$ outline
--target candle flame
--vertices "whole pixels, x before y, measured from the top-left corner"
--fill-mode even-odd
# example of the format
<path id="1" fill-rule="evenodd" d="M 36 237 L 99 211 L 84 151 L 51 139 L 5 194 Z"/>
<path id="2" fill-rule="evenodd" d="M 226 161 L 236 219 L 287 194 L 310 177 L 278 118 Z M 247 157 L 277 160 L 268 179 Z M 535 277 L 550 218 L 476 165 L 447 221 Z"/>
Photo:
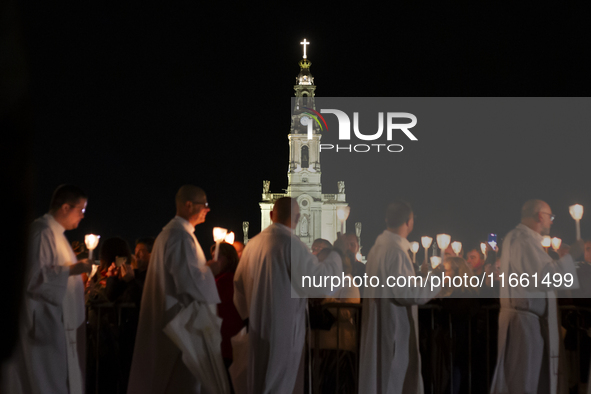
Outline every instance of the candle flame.
<path id="1" fill-rule="evenodd" d="M 419 249 L 420 246 L 418 242 L 411 242 L 411 248 L 410 248 L 413 253 L 417 253 Z"/>
<path id="2" fill-rule="evenodd" d="M 85 242 L 87 249 L 92 250 L 93 250 L 97 247 L 100 237 L 99 235 L 92 234 L 89 234 L 85 235 Z"/>
<path id="3" fill-rule="evenodd" d="M 234 232 L 229 232 L 225 237 L 225 242 L 229 244 L 233 244 L 235 239 L 235 235 Z"/>
<path id="4" fill-rule="evenodd" d="M 545 248 L 546 248 L 550 247 L 552 242 L 550 237 L 548 236 L 544 236 L 542 241 L 541 242 L 542 246 Z"/>
<path id="5" fill-rule="evenodd" d="M 222 242 L 225 238 L 227 234 L 227 229 L 222 228 L 218 227 L 214 227 L 213 230 L 213 237 L 215 242 L 217 243 Z"/>

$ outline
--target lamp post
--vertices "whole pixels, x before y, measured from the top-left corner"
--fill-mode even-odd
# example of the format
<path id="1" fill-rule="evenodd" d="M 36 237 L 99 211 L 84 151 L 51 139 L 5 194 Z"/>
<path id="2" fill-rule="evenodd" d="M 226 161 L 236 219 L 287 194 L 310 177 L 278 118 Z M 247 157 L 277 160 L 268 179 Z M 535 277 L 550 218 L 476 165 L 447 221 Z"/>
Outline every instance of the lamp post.
<path id="1" fill-rule="evenodd" d="M 411 242 L 411 248 L 410 248 L 413 254 L 413 264 L 416 264 L 416 254 L 418 251 L 420 246 L 418 242 L 414 241 L 416 242 Z"/>
<path id="2" fill-rule="evenodd" d="M 579 240 L 581 239 L 580 230 L 580 219 L 582 218 L 583 214 L 583 206 L 579 204 L 576 204 L 569 207 L 569 212 L 573 218 L 576 222 L 576 239 Z"/>
<path id="3" fill-rule="evenodd" d="M 453 250 L 456 254 L 456 256 L 458 256 L 462 249 L 462 243 L 458 241 L 454 241 L 451 245 Z"/>
<path id="4" fill-rule="evenodd" d="M 93 258 L 93 250 L 97 247 L 100 237 L 100 235 L 91 234 L 87 234 L 86 236 L 85 234 L 85 242 L 86 246 L 89 251 L 89 253 L 88 258 L 89 262 L 94 263 Z"/>
<path id="5" fill-rule="evenodd" d="M 541 242 L 542 245 L 545 249 L 546 253 L 548 253 L 548 248 L 551 246 L 552 242 L 550 237 L 548 236 L 544 236 Z"/>
<path id="6" fill-rule="evenodd" d="M 215 243 L 216 241 L 216 246 L 214 254 L 214 261 L 217 261 L 219 256 L 219 244 L 224 241 L 227 234 L 227 229 L 222 228 L 218 227 L 214 227 L 213 230 L 213 236 Z"/>
<path id="7" fill-rule="evenodd" d="M 350 211 L 350 207 L 348 206 L 342 206 L 337 209 L 337 217 L 339 220 L 341 224 L 341 234 L 344 234 L 344 225 L 349 215 Z"/>
<path id="8" fill-rule="evenodd" d="M 432 238 L 427 236 L 423 236 L 421 239 L 422 246 L 424 247 L 425 251 L 425 259 L 424 261 L 426 265 L 428 262 L 428 249 L 431 245 L 433 239 Z"/>
<path id="9" fill-rule="evenodd" d="M 444 255 L 445 251 L 449 245 L 451 240 L 451 236 L 446 234 L 438 234 L 437 237 L 437 244 L 441 250 L 441 261 L 443 261 L 445 256 Z"/>

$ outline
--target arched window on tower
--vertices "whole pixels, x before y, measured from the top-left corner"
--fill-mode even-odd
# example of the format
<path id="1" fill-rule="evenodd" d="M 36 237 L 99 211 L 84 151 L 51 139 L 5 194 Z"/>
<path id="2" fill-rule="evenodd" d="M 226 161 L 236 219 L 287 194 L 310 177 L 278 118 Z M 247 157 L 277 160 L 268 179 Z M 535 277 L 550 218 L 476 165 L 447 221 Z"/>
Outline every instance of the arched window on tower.
<path id="1" fill-rule="evenodd" d="M 301 168 L 303 169 L 307 169 L 309 166 L 309 149 L 307 145 L 303 145 L 301 149 Z"/>
<path id="2" fill-rule="evenodd" d="M 308 96 L 307 92 L 304 92 L 303 95 L 302 99 L 303 103 L 303 107 L 308 107 Z"/>

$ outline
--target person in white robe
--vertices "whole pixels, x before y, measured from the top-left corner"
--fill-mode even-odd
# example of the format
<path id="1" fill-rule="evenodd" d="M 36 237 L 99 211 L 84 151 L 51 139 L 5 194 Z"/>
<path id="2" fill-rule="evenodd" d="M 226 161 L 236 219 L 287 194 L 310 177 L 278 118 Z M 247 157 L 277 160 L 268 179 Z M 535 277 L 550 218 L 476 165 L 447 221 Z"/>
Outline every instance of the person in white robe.
<path id="1" fill-rule="evenodd" d="M 559 371 L 560 342 L 558 314 L 554 290 L 567 289 L 565 279 L 562 286 L 549 288 L 541 283 L 548 273 L 551 277 L 557 272 L 564 279 L 566 274 L 572 274 L 573 283 L 570 289 L 578 288 L 578 281 L 572 255 L 582 254 L 582 242 L 574 243 L 569 253 L 556 262 L 545 252 L 541 244 L 544 235 L 548 235 L 554 216 L 548 204 L 540 200 L 529 200 L 524 204 L 521 214 L 521 223 L 505 237 L 501 250 L 501 271 L 505 277 L 505 286 L 500 288 L 501 306 L 499 317 L 497 363 L 491 387 L 491 393 L 564 393 L 565 371 Z M 530 283 L 528 287 L 510 286 L 508 280 L 510 274 L 529 274 Z M 537 273 L 537 288 L 532 276 Z"/>
<path id="2" fill-rule="evenodd" d="M 302 285 L 302 276 L 319 276 L 332 275 L 341 277 L 343 273 L 340 255 L 334 251 L 321 263 L 291 231 L 297 226 L 300 215 L 297 201 L 286 196 L 275 203 L 271 216 L 273 224 L 249 241 L 244 250 L 234 278 L 234 302 L 237 310 L 243 319 L 248 319 L 248 332 L 249 350 L 247 384 L 246 392 L 254 394 L 271 393 L 292 393 L 303 389 L 302 353 L 305 340 L 305 314 L 307 302 L 306 297 L 322 297 L 331 293 L 331 286 L 311 289 Z"/>
<path id="3" fill-rule="evenodd" d="M 425 287 L 414 286 L 394 287 L 386 286 L 366 286 L 363 301 L 360 353 L 359 382 L 359 393 L 400 393 L 411 394 L 424 392 L 418 343 L 418 310 L 417 305 L 424 304 L 439 293 L 439 287 L 432 290 L 430 284 Z M 416 276 L 409 254 L 410 244 L 406 238 L 413 231 L 414 219 L 412 209 L 407 202 L 397 201 L 388 205 L 386 216 L 387 228 L 376 240 L 368 255 L 366 273 L 369 277 L 375 276 L 380 278 L 380 284 L 385 284 L 388 276 Z"/>
<path id="4" fill-rule="evenodd" d="M 87 198 L 83 191 L 72 185 L 60 185 L 53 194 L 49 213 L 35 220 L 31 226 L 24 298 L 24 309 L 21 314 L 20 335 L 12 357 L 5 367 L 2 393 L 50 394 L 59 393 L 82 394 L 84 390 L 84 376 L 82 368 L 84 364 L 85 332 L 84 286 L 80 274 L 90 272 L 93 266 L 86 260 L 78 262 L 76 256 L 64 234 L 65 231 L 77 228 L 85 213 Z"/>
<path id="5" fill-rule="evenodd" d="M 182 352 L 163 331 L 164 327 L 174 318 L 181 309 L 196 301 L 208 307 L 220 302 L 213 274 L 206 264 L 206 258 L 194 234 L 195 226 L 204 222 L 209 209 L 205 192 L 200 188 L 190 185 L 186 185 L 180 188 L 176 196 L 176 215 L 163 229 L 155 241 L 148 268 L 142 297 L 140 314 L 128 389 L 129 394 L 196 393 L 203 392 L 199 383 L 182 361 Z"/>

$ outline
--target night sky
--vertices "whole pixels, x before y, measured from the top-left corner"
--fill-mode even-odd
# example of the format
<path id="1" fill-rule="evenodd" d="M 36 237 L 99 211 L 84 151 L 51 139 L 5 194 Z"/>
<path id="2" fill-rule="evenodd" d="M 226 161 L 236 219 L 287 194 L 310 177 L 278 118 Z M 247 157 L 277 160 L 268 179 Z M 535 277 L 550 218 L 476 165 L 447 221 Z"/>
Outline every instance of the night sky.
<path id="1" fill-rule="evenodd" d="M 290 103 L 302 53 L 300 41 L 309 40 L 308 54 L 319 97 L 534 97 L 589 95 L 590 81 L 588 13 L 578 9 L 503 9 L 473 5 L 415 9 L 372 9 L 293 4 L 275 9 L 253 8 L 249 3 L 209 5 L 203 2 L 182 6 L 85 3 L 69 7 L 25 2 L 19 8 L 27 61 L 33 117 L 33 216 L 45 214 L 53 189 L 61 183 L 75 183 L 90 195 L 86 218 L 68 237 L 80 241 L 85 233 L 124 237 L 131 245 L 137 237 L 156 234 L 174 215 L 174 195 L 180 186 L 189 182 L 205 189 L 212 211 L 195 232 L 205 251 L 212 242 L 211 228 L 223 226 L 242 236 L 241 221 L 250 221 L 252 238 L 259 230 L 262 180 L 269 179 L 273 193 L 287 187 L 288 142 Z M 591 238 L 590 125 L 586 122 L 555 119 L 551 111 L 539 114 L 541 121 L 558 125 L 554 128 L 526 127 L 483 132 L 476 127 L 469 133 L 442 123 L 440 134 L 416 131 L 421 143 L 383 163 L 387 180 L 395 186 L 387 193 L 374 192 L 381 181 L 361 167 L 348 169 L 350 176 L 332 164 L 328 155 L 322 159 L 325 194 L 337 192 L 336 180 L 345 179 L 352 212 L 348 223 L 363 222 L 362 243 L 366 255 L 381 227 L 384 204 L 395 198 L 405 198 L 414 206 L 418 219 L 410 240 L 444 231 L 466 244 L 481 242 L 489 231 L 503 235 L 518 223 L 521 204 L 531 197 L 547 200 L 557 217 L 552 233 L 571 243 L 574 239 L 574 221 L 568 216 L 568 206 L 578 202 L 589 210 L 581 222 L 583 237 Z M 580 113 L 589 112 L 589 98 L 579 100 Z M 506 110 L 491 111 L 500 126 Z"/>

